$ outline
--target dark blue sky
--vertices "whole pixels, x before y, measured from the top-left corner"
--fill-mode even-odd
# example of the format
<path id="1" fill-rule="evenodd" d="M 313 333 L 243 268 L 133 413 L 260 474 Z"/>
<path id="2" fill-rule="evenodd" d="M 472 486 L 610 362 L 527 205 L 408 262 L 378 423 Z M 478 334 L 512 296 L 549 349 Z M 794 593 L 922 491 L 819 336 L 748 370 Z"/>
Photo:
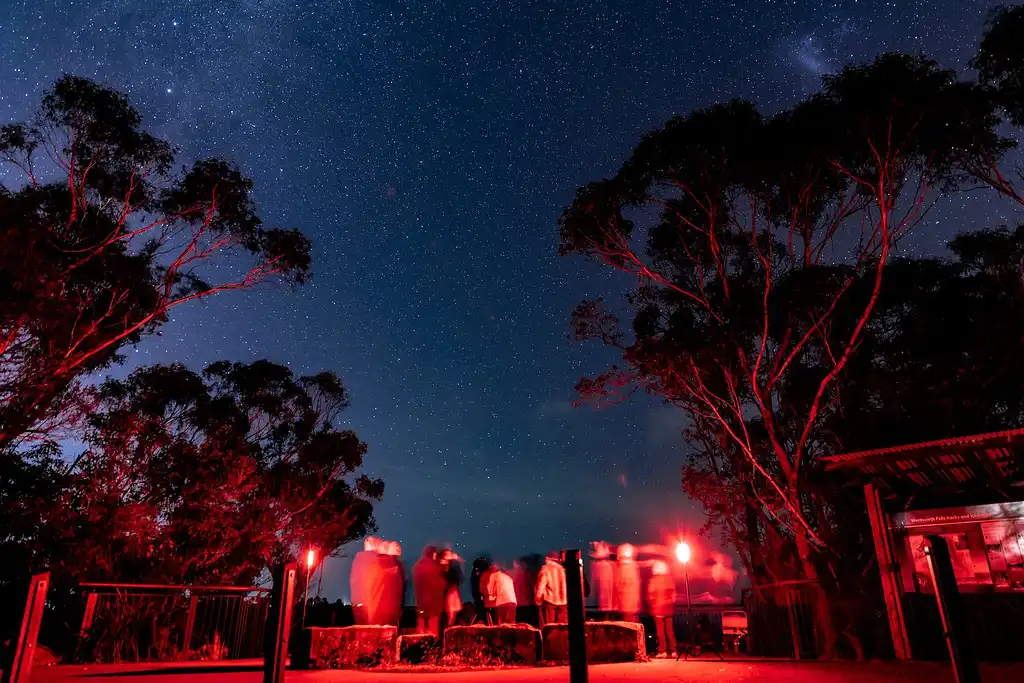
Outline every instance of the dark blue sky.
<path id="1" fill-rule="evenodd" d="M 179 145 L 186 157 L 220 155 L 236 160 L 256 181 L 256 199 L 267 222 L 300 227 L 314 240 L 315 280 L 298 291 L 269 287 L 177 311 L 161 337 L 146 340 L 132 355 L 131 363 L 182 361 L 198 367 L 215 360 L 269 358 L 304 372 L 335 369 L 352 392 L 348 422 L 370 446 L 366 468 L 388 484 L 377 514 L 381 535 L 399 540 L 411 556 L 427 541 L 449 541 L 466 554 L 486 550 L 502 557 L 605 538 L 611 541 L 654 540 L 669 529 L 699 527 L 702 519 L 679 491 L 681 418 L 646 398 L 603 412 L 571 408 L 572 387 L 581 374 L 599 371 L 614 359 L 601 349 L 567 342 L 567 318 L 578 299 L 622 291 L 618 279 L 556 254 L 557 216 L 578 185 L 614 172 L 641 135 L 673 115 L 735 96 L 755 99 L 766 112 L 786 106 L 816 88 L 821 75 L 889 49 L 928 53 L 948 66 L 963 67 L 975 46 L 991 2 L 976 0 L 706 1 L 409 1 L 321 0 L 31 0 L 5 3 L 0 19 L 0 122 L 23 118 L 45 87 L 64 71 L 100 79 L 128 92 L 150 127 Z M 974 214 L 952 206 L 919 249 L 933 249 Z M 341 563 L 328 564 L 324 585 L 329 596 L 345 594 Z"/>

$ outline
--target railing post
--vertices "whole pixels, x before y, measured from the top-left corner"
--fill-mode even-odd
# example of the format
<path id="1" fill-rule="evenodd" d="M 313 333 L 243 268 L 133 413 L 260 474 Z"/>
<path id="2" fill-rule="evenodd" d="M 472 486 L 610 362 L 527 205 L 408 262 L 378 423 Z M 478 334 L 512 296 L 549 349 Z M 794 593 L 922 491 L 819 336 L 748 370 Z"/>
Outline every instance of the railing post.
<path id="1" fill-rule="evenodd" d="M 189 599 L 187 617 L 182 648 L 182 658 L 187 660 L 190 654 L 191 644 L 193 637 L 197 606 L 198 596 L 193 590 L 190 594 Z"/>
<path id="2" fill-rule="evenodd" d="M 98 594 L 94 592 L 90 592 L 87 596 L 87 598 L 79 633 L 79 638 L 85 637 L 92 625 L 94 619 L 96 606 L 98 599 Z"/>
<path id="3" fill-rule="evenodd" d="M 297 565 L 294 561 L 275 566 L 273 574 L 273 584 L 266 626 L 264 646 L 265 646 L 263 683 L 283 683 L 292 623 L 292 613 L 294 602 Z"/>
<path id="4" fill-rule="evenodd" d="M 945 539 L 937 535 L 928 535 L 924 551 L 935 590 L 938 608 L 950 656 L 955 680 L 959 683 L 980 683 L 980 676 L 977 663 L 973 656 L 965 628 L 959 592 L 951 559 Z"/>
<path id="5" fill-rule="evenodd" d="M 794 592 L 789 585 L 784 585 L 783 590 L 785 598 L 785 602 L 790 628 L 794 657 L 797 661 L 801 659 L 801 643 L 797 623 L 796 608 L 794 602 Z"/>
<path id="6" fill-rule="evenodd" d="M 2 683 L 28 683 L 34 660 L 40 624 L 42 618 L 50 576 L 49 572 L 33 575 L 30 583 L 16 644 L 9 662 L 4 662 Z"/>
<path id="7" fill-rule="evenodd" d="M 586 683 L 588 679 L 588 669 L 586 647 L 583 572 L 583 564 L 580 549 L 566 550 L 564 565 L 566 571 L 567 611 L 568 622 L 567 631 L 571 683 Z"/>

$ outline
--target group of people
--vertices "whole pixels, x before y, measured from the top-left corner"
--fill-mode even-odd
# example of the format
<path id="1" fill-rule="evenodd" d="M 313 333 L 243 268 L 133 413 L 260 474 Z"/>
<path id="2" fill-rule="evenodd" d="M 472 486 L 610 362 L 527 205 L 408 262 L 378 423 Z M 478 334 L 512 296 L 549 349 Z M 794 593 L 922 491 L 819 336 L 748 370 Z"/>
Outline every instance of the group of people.
<path id="1" fill-rule="evenodd" d="M 661 654 L 675 653 L 676 643 L 672 622 L 675 611 L 676 591 L 668 563 L 660 559 L 637 561 L 637 549 L 629 544 L 621 544 L 614 550 L 604 542 L 592 543 L 589 580 L 584 576 L 584 592 L 602 618 L 636 622 L 643 611 L 654 619 Z M 567 622 L 567 585 L 563 553 L 551 552 L 534 575 L 519 561 L 509 571 L 484 556 L 473 561 L 470 585 L 474 609 L 464 622 L 500 625 L 515 623 L 518 606 L 532 602 L 538 609 L 541 625 Z M 351 577 L 351 592 L 356 624 L 399 625 L 406 591 L 406 574 L 401 561 L 400 544 L 371 537 L 365 540 L 363 549 L 354 559 Z M 462 610 L 461 587 L 463 579 L 462 558 L 452 550 L 427 546 L 413 568 L 412 579 L 418 632 L 438 634 L 455 623 Z M 641 565 L 650 570 L 642 582 Z"/>
<path id="2" fill-rule="evenodd" d="M 636 548 L 629 544 L 620 544 L 613 554 L 611 547 L 603 542 L 592 543 L 590 585 L 593 602 L 599 612 L 606 618 L 634 622 L 638 621 L 639 615 L 644 610 L 654 620 L 660 653 L 664 656 L 675 655 L 677 647 L 673 623 L 676 600 L 676 588 L 668 563 L 661 558 L 644 562 L 650 569 L 650 575 L 642 592 L 641 566 L 636 557 Z"/>
<path id="3" fill-rule="evenodd" d="M 401 560 L 401 546 L 396 542 L 369 537 L 364 540 L 364 549 L 357 554 L 353 560 L 350 578 L 350 586 L 354 620 L 357 625 L 399 625 L 405 601 L 406 585 L 406 572 Z"/>

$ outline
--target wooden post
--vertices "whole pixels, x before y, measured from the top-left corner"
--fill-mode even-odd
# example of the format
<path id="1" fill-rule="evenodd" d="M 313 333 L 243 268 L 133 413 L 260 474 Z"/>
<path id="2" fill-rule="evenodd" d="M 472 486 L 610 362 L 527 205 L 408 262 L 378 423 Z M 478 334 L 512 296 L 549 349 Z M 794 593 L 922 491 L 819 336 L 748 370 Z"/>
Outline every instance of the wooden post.
<path id="1" fill-rule="evenodd" d="M 87 634 L 92 625 L 95 615 L 95 611 L 98 598 L 98 594 L 94 592 L 90 592 L 87 596 L 86 604 L 79 632 L 79 638 L 84 638 Z"/>
<path id="2" fill-rule="evenodd" d="M 182 647 L 182 659 L 188 659 L 190 653 L 194 630 L 198 596 L 195 592 L 191 592 L 189 599 L 187 616 Z"/>
<path id="3" fill-rule="evenodd" d="M 980 674 L 969 643 L 953 567 L 945 539 L 937 535 L 928 535 L 924 551 L 935 590 L 937 603 L 946 641 L 950 654 L 954 677 L 957 683 L 980 683 Z"/>
<path id="4" fill-rule="evenodd" d="M 2 679 L 3 683 L 25 683 L 29 680 L 34 660 L 40 624 L 42 618 L 50 576 L 49 572 L 33 575 L 30 583 L 17 640 L 10 662 L 5 662 Z"/>
<path id="5" fill-rule="evenodd" d="M 864 486 L 864 492 L 882 588 L 894 650 L 895 657 L 902 660 L 911 659 L 911 654 L 903 607 L 903 591 L 892 536 L 879 494 L 873 484 L 869 483 Z"/>
<path id="6" fill-rule="evenodd" d="M 274 568 L 270 607 L 266 623 L 264 669 L 263 683 L 283 683 L 284 679 L 292 621 L 292 613 L 295 596 L 295 585 L 297 573 L 297 564 L 293 562 L 278 565 Z"/>
<path id="7" fill-rule="evenodd" d="M 580 549 L 566 550 L 564 564 L 566 572 L 567 610 L 568 624 L 567 628 L 570 674 L 570 683 L 587 683 L 588 677 L 585 624 L 583 566 L 583 562 Z"/>

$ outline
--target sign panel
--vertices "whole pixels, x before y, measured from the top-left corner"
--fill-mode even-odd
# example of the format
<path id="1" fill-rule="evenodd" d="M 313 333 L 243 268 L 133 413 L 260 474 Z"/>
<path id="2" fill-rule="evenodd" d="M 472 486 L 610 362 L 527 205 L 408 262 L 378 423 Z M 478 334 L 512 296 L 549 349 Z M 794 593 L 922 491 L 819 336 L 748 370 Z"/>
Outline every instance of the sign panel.
<path id="1" fill-rule="evenodd" d="M 913 592 L 933 592 L 924 551 L 924 536 L 939 535 L 944 538 L 948 546 L 958 586 L 963 592 L 1024 592 L 1024 501 L 988 505 L 903 512 L 892 516 L 895 536 L 898 544 L 902 542 L 904 559 L 901 565 L 904 589 Z"/>

